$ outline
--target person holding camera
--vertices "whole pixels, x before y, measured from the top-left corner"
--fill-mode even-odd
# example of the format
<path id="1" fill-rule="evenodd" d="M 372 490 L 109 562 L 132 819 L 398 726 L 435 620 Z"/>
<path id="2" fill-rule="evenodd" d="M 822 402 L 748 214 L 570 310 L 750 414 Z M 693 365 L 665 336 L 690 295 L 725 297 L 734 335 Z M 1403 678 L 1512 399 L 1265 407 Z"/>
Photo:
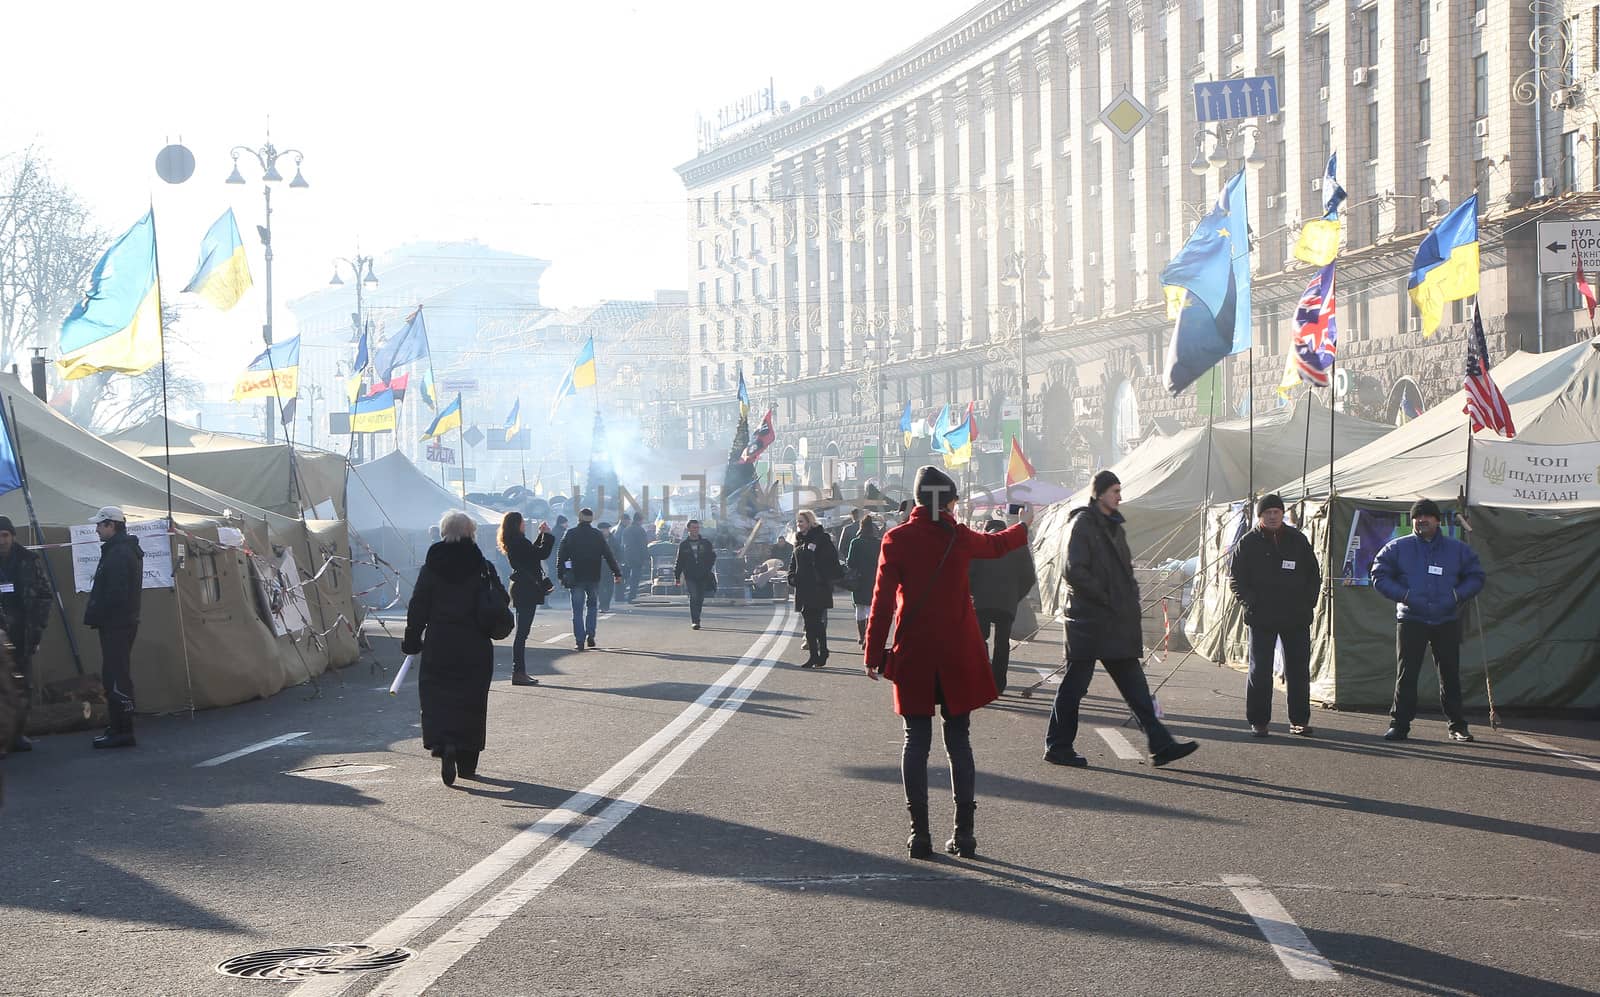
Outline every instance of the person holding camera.
<path id="1" fill-rule="evenodd" d="M 527 523 L 521 512 L 511 511 L 504 516 L 498 536 L 498 547 L 511 566 L 510 593 L 516 620 L 513 642 L 513 663 L 512 684 L 516 686 L 537 686 L 539 681 L 526 672 L 526 644 L 537 610 L 554 587 L 542 566 L 555 544 L 548 523 L 541 523 L 535 540 L 530 541 L 525 534 Z"/>
<path id="2" fill-rule="evenodd" d="M 902 780 L 912 830 L 906 844 L 911 858 L 931 858 L 927 766 L 935 707 L 941 711 L 955 807 L 955 829 L 945 851 L 965 857 L 975 856 L 975 764 L 970 741 L 970 713 L 997 698 L 969 587 L 969 562 L 999 557 L 1026 545 L 1033 512 L 1025 508 L 1018 524 L 998 533 L 979 533 L 956 521 L 956 483 L 942 470 L 929 464 L 918 471 L 915 486 L 917 505 L 906 522 L 886 533 L 882 542 L 865 642 L 864 667 L 869 678 L 887 677 L 894 683 L 894 709 L 903 719 Z M 891 624 L 895 627 L 894 646 L 886 648 Z"/>
<path id="3" fill-rule="evenodd" d="M 706 596 L 716 591 L 717 583 L 715 572 L 716 555 L 712 542 L 701 535 L 701 523 L 697 520 L 691 520 L 686 524 L 687 536 L 679 545 L 674 568 L 674 580 L 682 585 L 688 597 L 692 629 L 701 630 L 702 607 Z"/>

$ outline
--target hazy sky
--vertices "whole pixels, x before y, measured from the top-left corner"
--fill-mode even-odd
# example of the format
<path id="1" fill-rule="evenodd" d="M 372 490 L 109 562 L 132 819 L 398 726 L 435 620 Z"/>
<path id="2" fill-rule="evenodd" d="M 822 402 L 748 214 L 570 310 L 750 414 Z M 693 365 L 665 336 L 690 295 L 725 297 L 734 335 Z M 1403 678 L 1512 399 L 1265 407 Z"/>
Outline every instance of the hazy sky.
<path id="1" fill-rule="evenodd" d="M 269 117 L 275 144 L 304 150 L 308 191 L 278 186 L 274 196 L 276 326 L 281 340 L 294 332 L 284 302 L 327 283 L 333 256 L 384 250 L 413 239 L 469 239 L 553 261 L 543 283 L 545 303 L 559 307 L 686 286 L 684 191 L 673 168 L 693 156 L 695 117 L 775 79 L 779 99 L 796 103 L 818 85 L 831 88 L 873 67 L 968 9 L 975 0 L 864 3 L 845 0 L 774 6 L 727 0 L 607 4 L 462 2 L 441 4 L 274 1 L 270 3 L 25 3 L 6 4 L 0 68 L 0 154 L 33 144 L 50 159 L 56 176 L 79 192 L 107 229 L 125 230 L 153 199 L 157 213 L 164 286 L 173 292 L 189 278 L 205 227 L 231 204 L 251 253 L 257 289 L 225 317 L 202 305 L 185 309 L 188 336 L 203 343 L 209 381 L 226 384 L 260 347 L 262 263 L 252 228 L 262 220 L 261 183 L 225 186 L 232 145 L 261 146 Z M 154 176 L 154 154 L 179 136 L 199 160 L 191 181 L 171 187 Z"/>

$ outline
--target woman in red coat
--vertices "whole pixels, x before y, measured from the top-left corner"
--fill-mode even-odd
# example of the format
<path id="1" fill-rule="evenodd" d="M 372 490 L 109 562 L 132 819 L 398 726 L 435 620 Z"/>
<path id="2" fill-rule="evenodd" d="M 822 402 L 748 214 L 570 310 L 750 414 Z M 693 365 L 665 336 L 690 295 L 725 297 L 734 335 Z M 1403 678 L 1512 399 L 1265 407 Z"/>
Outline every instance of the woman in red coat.
<path id="1" fill-rule="evenodd" d="M 955 832 L 945 851 L 965 857 L 974 856 L 975 767 L 970 742 L 970 713 L 998 697 L 970 594 L 967 566 L 972 559 L 998 558 L 1027 544 L 1031 509 L 1024 512 L 1023 522 L 997 533 L 978 533 L 957 522 L 954 512 L 957 495 L 954 480 L 931 464 L 920 469 L 915 484 L 916 504 L 908 520 L 883 537 L 866 637 L 865 668 L 874 681 L 883 673 L 894 683 L 895 711 L 903 717 L 905 732 L 901 771 L 913 831 L 907 843 L 912 858 L 928 858 L 932 853 L 928 811 L 927 765 L 935 706 L 940 705 L 956 809 Z M 887 666 L 884 653 L 890 627 L 899 619 Z"/>

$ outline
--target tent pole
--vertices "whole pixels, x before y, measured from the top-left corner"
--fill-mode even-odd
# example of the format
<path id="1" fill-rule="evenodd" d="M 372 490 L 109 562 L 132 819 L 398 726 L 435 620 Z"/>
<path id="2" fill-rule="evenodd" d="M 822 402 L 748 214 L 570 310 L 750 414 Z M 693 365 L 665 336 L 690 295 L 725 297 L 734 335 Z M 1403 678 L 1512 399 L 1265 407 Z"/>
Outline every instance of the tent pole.
<path id="1" fill-rule="evenodd" d="M 1486 691 L 1489 707 L 1491 730 L 1499 729 L 1499 720 L 1493 698 L 1489 656 L 1482 618 L 1482 610 L 1477 605 L 1477 600 L 1466 610 L 1474 614 L 1479 634 Z M 1470 502 L 1471 468 L 1471 451 L 1475 434 L 1470 415 L 1467 420 L 1466 464 L 1467 468 L 1459 498 L 1460 509 L 1459 516 L 1470 537 L 1473 530 L 1468 510 Z"/>
<path id="2" fill-rule="evenodd" d="M 16 423 L 14 400 L 8 399 L 10 406 L 9 420 L 4 428 L 10 437 L 12 447 L 17 459 L 19 476 L 35 544 L 42 544 L 44 539 L 35 512 L 28 483 L 25 461 L 20 444 L 20 435 L 12 428 Z M 61 591 L 48 558 L 40 554 L 69 646 L 77 674 L 82 677 L 85 673 L 74 629 L 67 615 Z"/>
<path id="3" fill-rule="evenodd" d="M 1254 348 L 1253 343 L 1247 354 L 1247 373 L 1246 396 L 1249 423 L 1248 434 L 1249 440 L 1248 495 L 1253 505 L 1255 496 L 1254 487 L 1254 391 L 1253 368 Z"/>
<path id="4" fill-rule="evenodd" d="M 461 491 L 462 509 L 466 510 L 467 502 L 466 498 L 467 484 L 465 473 L 465 451 L 466 445 L 464 440 L 465 422 L 463 402 L 458 411 L 460 419 L 458 427 L 459 464 L 461 475 Z"/>
<path id="5" fill-rule="evenodd" d="M 1307 480 L 1309 456 L 1309 446 L 1311 431 L 1311 413 L 1308 406 L 1313 394 L 1308 390 L 1302 395 L 1302 403 L 1306 409 L 1305 414 L 1306 418 L 1305 437 L 1303 448 L 1302 483 L 1302 510 L 1301 514 L 1303 519 L 1305 509 L 1304 503 L 1308 500 L 1308 484 Z"/>

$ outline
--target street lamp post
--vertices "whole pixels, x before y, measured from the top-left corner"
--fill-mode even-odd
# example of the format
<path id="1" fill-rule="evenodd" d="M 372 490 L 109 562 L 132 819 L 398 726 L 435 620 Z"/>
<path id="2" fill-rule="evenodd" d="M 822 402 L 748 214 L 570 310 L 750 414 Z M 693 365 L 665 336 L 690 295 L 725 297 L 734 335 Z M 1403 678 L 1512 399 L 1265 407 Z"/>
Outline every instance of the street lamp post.
<path id="1" fill-rule="evenodd" d="M 265 323 L 263 327 L 264 344 L 269 348 L 273 345 L 272 296 L 272 266 L 274 257 L 271 236 L 271 202 L 272 184 L 284 180 L 277 168 L 279 158 L 294 155 L 295 173 L 288 187 L 301 189 L 309 187 L 300 170 L 303 154 L 297 149 L 278 150 L 272 143 L 269 133 L 265 143 L 259 150 L 241 145 L 231 149 L 233 168 L 225 183 L 241 185 L 247 183 L 238 168 L 241 152 L 255 159 L 262 171 L 265 217 L 265 224 L 257 228 L 264 249 L 265 269 Z M 276 394 L 267 396 L 265 407 L 266 437 L 269 442 L 275 439 L 275 412 Z"/>
<path id="2" fill-rule="evenodd" d="M 333 263 L 333 272 L 329 284 L 333 286 L 342 286 L 344 282 L 341 277 L 339 263 L 350 267 L 355 284 L 356 310 L 352 317 L 353 327 L 353 341 L 358 341 L 366 328 L 363 292 L 365 288 L 378 288 L 378 280 L 373 271 L 373 257 L 361 255 L 359 251 L 351 258 L 335 257 Z M 360 441 L 352 428 L 351 439 L 352 445 L 361 445 Z M 361 371 L 352 371 L 351 376 L 359 376 Z M 362 445 L 361 459 L 365 460 L 366 456 Z M 369 356 L 372 345 L 369 341 Z"/>
<path id="3" fill-rule="evenodd" d="M 1031 278 L 1042 286 L 1050 279 L 1043 256 L 1037 257 L 1037 264 L 1026 252 L 1018 251 L 1010 255 L 1006 272 L 1001 279 L 1005 285 L 1017 287 L 1017 309 L 1015 358 L 1018 371 L 1020 418 L 1018 430 L 1018 441 L 1025 453 L 1027 449 L 1025 437 L 1028 420 L 1028 377 L 1026 363 L 1026 343 L 1029 332 L 1026 315 L 1027 290 L 1025 286 L 1026 274 L 1033 268 Z"/>

